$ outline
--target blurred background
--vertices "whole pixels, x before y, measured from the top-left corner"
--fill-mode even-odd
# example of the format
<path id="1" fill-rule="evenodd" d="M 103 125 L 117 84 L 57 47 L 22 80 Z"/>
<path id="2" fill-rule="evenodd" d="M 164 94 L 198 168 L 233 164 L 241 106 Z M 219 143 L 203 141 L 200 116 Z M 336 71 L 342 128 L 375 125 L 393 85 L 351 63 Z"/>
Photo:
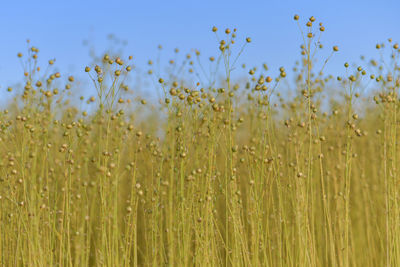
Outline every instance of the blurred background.
<path id="1" fill-rule="evenodd" d="M 49 1 L 2 1 L 0 12 L 0 32 L 2 39 L 0 54 L 0 91 L 21 80 L 23 70 L 17 56 L 17 52 L 26 52 L 27 47 L 26 40 L 30 38 L 31 44 L 39 48 L 40 61 L 44 67 L 49 59 L 56 59 L 56 67 L 59 71 L 81 77 L 87 77 L 82 69 L 91 62 L 91 53 L 101 54 L 111 47 L 126 56 L 131 55 L 137 67 L 145 69 L 147 60 L 159 58 L 161 63 L 166 65 L 174 53 L 174 48 L 180 48 L 182 59 L 186 53 L 198 49 L 206 59 L 219 53 L 217 41 L 211 29 L 214 25 L 223 31 L 226 27 L 238 29 L 238 41 L 244 42 L 247 36 L 252 37 L 252 43 L 247 46 L 238 63 L 245 63 L 249 66 L 267 63 L 270 69 L 277 72 L 280 66 L 285 66 L 288 70 L 300 56 L 300 45 L 302 41 L 299 29 L 293 18 L 294 14 L 300 14 L 300 23 L 304 25 L 310 16 L 315 16 L 318 22 L 323 22 L 326 29 L 321 41 L 325 46 L 325 52 L 320 58 L 330 54 L 333 45 L 338 45 L 340 50 L 329 62 L 326 72 L 339 75 L 344 71 L 343 62 L 358 62 L 361 55 L 369 57 L 378 56 L 375 47 L 376 43 L 392 38 L 396 42 L 400 41 L 399 19 L 400 1 L 391 0 L 375 1 L 362 0 L 352 1 L 339 0 L 333 1 L 213 1 L 209 0 L 195 1 L 123 1 L 119 0 L 109 1 L 100 0 L 94 1 Z M 160 43 L 163 47 L 161 54 L 157 48 Z"/>

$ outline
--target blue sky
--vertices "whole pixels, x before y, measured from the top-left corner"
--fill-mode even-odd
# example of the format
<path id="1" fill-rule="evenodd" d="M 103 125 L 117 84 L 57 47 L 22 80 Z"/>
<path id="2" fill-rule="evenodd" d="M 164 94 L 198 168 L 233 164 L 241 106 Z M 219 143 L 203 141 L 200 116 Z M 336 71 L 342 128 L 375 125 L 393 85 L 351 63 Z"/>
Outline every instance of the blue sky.
<path id="1" fill-rule="evenodd" d="M 162 44 L 165 51 L 165 64 L 174 47 L 179 47 L 185 53 L 196 47 L 207 57 L 216 54 L 216 40 L 210 29 L 214 24 L 221 29 L 237 27 L 240 37 L 252 36 L 252 41 L 239 61 L 248 65 L 266 63 L 272 68 L 283 66 L 290 68 L 299 57 L 300 34 L 296 24 L 292 19 L 294 14 L 299 14 L 305 24 L 305 19 L 312 15 L 325 24 L 326 32 L 322 40 L 329 52 L 333 45 L 339 45 L 340 51 L 329 63 L 328 70 L 333 74 L 339 74 L 345 61 L 353 62 L 358 61 L 360 55 L 377 56 L 374 45 L 391 37 L 395 41 L 400 42 L 400 1 L 359 1 L 340 0 L 332 1 L 213 1 L 209 0 L 195 1 L 179 1 L 175 0 L 161 1 L 120 1 L 87 0 L 49 1 L 17 1 L 2 0 L 0 11 L 0 34 L 2 42 L 0 52 L 0 91 L 21 78 L 22 72 L 16 53 L 26 50 L 26 38 L 31 39 L 31 43 L 40 49 L 40 57 L 45 63 L 49 59 L 55 57 L 58 68 L 62 71 L 84 76 L 83 69 L 90 60 L 87 47 L 83 46 L 83 40 L 90 39 L 98 51 L 103 51 L 107 46 L 107 35 L 111 33 L 128 43 L 125 48 L 126 55 L 132 54 L 137 66 L 143 66 L 148 59 L 156 57 L 158 44 Z"/>

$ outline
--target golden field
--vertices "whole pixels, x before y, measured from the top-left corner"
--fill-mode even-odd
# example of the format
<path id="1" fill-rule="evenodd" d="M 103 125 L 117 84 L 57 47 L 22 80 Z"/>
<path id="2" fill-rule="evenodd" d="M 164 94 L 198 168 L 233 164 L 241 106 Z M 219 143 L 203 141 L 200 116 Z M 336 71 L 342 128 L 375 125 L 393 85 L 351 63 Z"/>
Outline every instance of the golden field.
<path id="1" fill-rule="evenodd" d="M 106 53 L 84 69 L 90 79 L 93 96 L 79 98 L 81 90 L 79 81 L 72 76 L 54 71 L 54 59 L 39 67 L 39 49 L 28 43 L 28 51 L 17 54 L 25 70 L 20 85 L 7 88 L 11 100 L 0 112 L 0 266 L 322 266 L 400 266 L 400 177 L 396 174 L 400 163 L 399 126 L 400 49 L 398 44 L 390 39 L 376 46 L 379 60 L 364 59 L 359 65 L 345 64 L 346 75 L 338 76 L 325 73 L 324 68 L 340 49 L 335 43 L 326 48 L 318 43 L 326 28 L 312 17 L 304 20 L 294 16 L 303 37 L 299 60 L 290 71 L 281 67 L 278 75 L 273 76 L 266 65 L 258 67 L 237 64 L 252 39 L 236 40 L 236 29 L 211 29 L 217 40 L 218 54 L 205 60 L 197 49 L 179 62 L 171 59 L 163 76 L 157 71 L 159 63 L 150 61 L 146 69 L 159 101 L 143 98 L 129 77 L 136 69 L 132 58 Z M 320 49 L 333 51 L 328 58 L 318 58 Z"/>

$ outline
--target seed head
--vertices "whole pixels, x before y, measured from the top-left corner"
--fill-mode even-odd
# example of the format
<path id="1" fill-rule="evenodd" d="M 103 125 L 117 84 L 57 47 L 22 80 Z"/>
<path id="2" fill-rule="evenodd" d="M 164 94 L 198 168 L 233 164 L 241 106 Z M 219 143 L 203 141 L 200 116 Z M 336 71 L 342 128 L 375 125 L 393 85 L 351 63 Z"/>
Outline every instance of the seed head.
<path id="1" fill-rule="evenodd" d="M 115 61 L 118 65 L 123 65 L 123 60 L 122 62 L 121 58 L 117 57 Z"/>

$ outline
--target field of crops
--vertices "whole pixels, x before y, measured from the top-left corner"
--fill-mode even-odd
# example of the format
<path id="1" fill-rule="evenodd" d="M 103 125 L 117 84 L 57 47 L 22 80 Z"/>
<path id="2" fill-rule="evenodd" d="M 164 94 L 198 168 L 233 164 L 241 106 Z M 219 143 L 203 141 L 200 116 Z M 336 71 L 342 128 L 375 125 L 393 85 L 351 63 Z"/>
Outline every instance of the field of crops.
<path id="1" fill-rule="evenodd" d="M 133 57 L 105 53 L 80 70 L 89 77 L 91 95 L 80 98 L 82 82 L 69 74 L 54 71 L 56 62 L 51 59 L 47 65 L 39 66 L 40 50 L 28 42 L 28 50 L 17 54 L 24 70 L 19 86 L 5 87 L 2 93 L 11 99 L 0 112 L 0 266 L 11 266 L 312 266 L 400 266 L 400 178 L 396 170 L 400 166 L 399 129 L 400 48 L 398 44 L 390 39 L 376 45 L 376 53 L 356 64 L 344 63 L 345 75 L 339 76 L 323 72 L 325 67 L 341 48 L 335 44 L 320 46 L 319 41 L 326 28 L 313 18 L 300 18 L 296 15 L 294 19 L 303 38 L 298 60 L 293 68 L 281 67 L 278 75 L 272 75 L 267 65 L 251 66 L 239 64 L 241 55 L 251 43 L 251 37 L 239 41 L 235 29 L 211 29 L 210 34 L 216 35 L 219 54 L 206 59 L 198 51 L 185 55 L 182 61 L 149 62 L 142 77 L 153 82 L 147 87 L 160 97 L 147 99 L 136 90 L 139 82 L 129 78 L 137 69 Z M 318 58 L 321 48 L 332 52 L 328 58 Z"/>

